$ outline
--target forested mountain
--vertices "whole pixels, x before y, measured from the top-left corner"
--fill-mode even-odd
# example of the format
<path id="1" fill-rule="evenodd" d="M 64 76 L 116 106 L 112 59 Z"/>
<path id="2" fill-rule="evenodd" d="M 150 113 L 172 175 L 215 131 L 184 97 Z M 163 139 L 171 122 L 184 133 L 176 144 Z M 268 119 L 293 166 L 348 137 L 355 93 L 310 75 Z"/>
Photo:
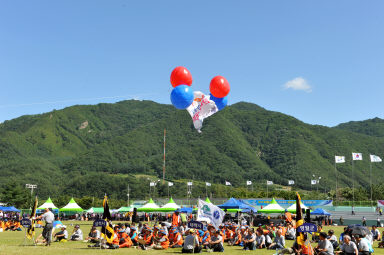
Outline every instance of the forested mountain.
<path id="1" fill-rule="evenodd" d="M 38 191 L 41 196 L 68 194 L 78 197 L 87 196 L 101 196 L 106 192 L 116 197 L 126 198 L 126 189 L 128 182 L 131 186 L 131 197 L 142 198 L 148 194 L 150 178 L 160 179 L 162 175 L 163 143 L 163 130 L 167 129 L 167 140 L 166 179 L 176 182 L 175 187 L 185 190 L 185 186 L 182 182 L 188 180 L 217 183 L 229 181 L 235 186 L 245 186 L 245 180 L 252 180 L 256 185 L 271 180 L 276 184 L 287 185 L 287 179 L 295 180 L 297 186 L 304 189 L 311 189 L 312 175 L 321 176 L 321 187 L 329 190 L 335 187 L 335 174 L 334 155 L 346 155 L 347 163 L 337 165 L 339 187 L 351 186 L 351 152 L 362 152 L 364 161 L 355 161 L 354 177 L 357 186 L 367 186 L 369 182 L 369 153 L 381 156 L 384 146 L 384 132 L 383 121 L 372 120 L 373 129 L 363 129 L 349 123 L 332 128 L 306 124 L 290 116 L 267 110 L 254 104 L 241 102 L 228 107 L 205 120 L 201 135 L 194 128 L 188 112 L 174 109 L 171 105 L 164 105 L 149 101 L 139 101 L 131 100 L 110 104 L 75 106 L 39 115 L 23 116 L 0 124 L 0 174 L 2 186 L 10 182 L 18 184 L 33 183 L 38 184 Z M 384 180 L 383 163 L 373 164 L 374 182 L 378 183 Z"/>
<path id="2" fill-rule="evenodd" d="M 361 121 L 352 121 L 347 123 L 343 123 L 335 127 L 337 128 L 350 131 L 378 137 L 384 137 L 384 120 L 379 118 L 374 118 L 369 120 Z"/>

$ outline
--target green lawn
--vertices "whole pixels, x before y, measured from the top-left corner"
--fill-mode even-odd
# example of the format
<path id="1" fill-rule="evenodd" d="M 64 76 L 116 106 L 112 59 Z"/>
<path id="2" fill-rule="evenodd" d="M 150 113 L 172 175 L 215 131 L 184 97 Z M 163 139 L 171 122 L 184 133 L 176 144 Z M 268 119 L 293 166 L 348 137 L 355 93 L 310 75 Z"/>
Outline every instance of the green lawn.
<path id="1" fill-rule="evenodd" d="M 148 253 L 152 254 L 181 253 L 181 249 L 170 249 L 166 251 L 153 251 L 155 250 L 145 251 L 131 248 L 127 248 L 116 250 L 102 250 L 90 248 L 87 247 L 87 243 L 80 242 L 52 243 L 51 247 L 39 246 L 33 246 L 29 240 L 29 246 L 23 246 L 24 238 L 24 231 L 20 232 L 7 232 L 9 231 L 0 233 L 0 255 L 19 254 L 38 255 L 45 254 L 52 254 L 56 255 L 65 254 L 69 254 L 73 255 L 80 254 L 106 254 L 104 253 L 112 254 L 143 254 Z M 230 247 L 225 245 L 225 254 L 233 254 L 256 253 L 262 255 L 271 255 L 276 252 L 272 250 L 243 251 L 240 247 Z M 71 221 L 69 222 L 63 222 L 68 228 L 68 232 L 71 233 L 75 224 L 80 224 L 84 234 L 84 237 L 88 233 L 91 226 L 91 222 L 77 222 Z M 325 232 L 330 228 L 335 230 L 336 235 L 339 236 L 343 229 L 343 227 L 335 227 L 324 227 Z M 375 248 L 375 254 L 384 254 L 384 249 Z M 37 229 L 36 236 L 41 233 L 42 229 Z M 291 246 L 293 241 L 287 241 L 287 246 Z M 377 241 L 373 246 L 377 248 Z"/>

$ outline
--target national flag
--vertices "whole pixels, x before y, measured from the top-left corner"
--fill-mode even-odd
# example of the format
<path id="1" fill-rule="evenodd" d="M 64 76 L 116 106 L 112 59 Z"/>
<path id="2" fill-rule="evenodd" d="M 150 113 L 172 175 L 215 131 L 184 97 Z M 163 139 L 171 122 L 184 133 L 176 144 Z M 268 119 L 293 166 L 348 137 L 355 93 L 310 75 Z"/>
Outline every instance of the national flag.
<path id="1" fill-rule="evenodd" d="M 192 186 L 193 184 L 193 182 L 188 182 L 187 184 L 188 186 Z"/>
<path id="2" fill-rule="evenodd" d="M 288 180 L 288 185 L 294 185 L 295 181 L 294 183 L 294 180 Z"/>
<path id="3" fill-rule="evenodd" d="M 154 187 L 156 184 L 155 182 L 150 182 L 150 187 Z"/>
<path id="4" fill-rule="evenodd" d="M 378 156 L 374 155 L 370 155 L 370 158 L 371 162 L 382 162 L 382 159 Z"/>
<path id="5" fill-rule="evenodd" d="M 227 186 L 231 186 L 231 183 L 227 181 L 225 181 L 225 185 Z"/>
<path id="6" fill-rule="evenodd" d="M 211 186 L 211 183 L 207 182 L 206 181 L 206 186 Z"/>
<path id="7" fill-rule="evenodd" d="M 267 185 L 273 185 L 273 181 L 267 181 Z"/>
<path id="8" fill-rule="evenodd" d="M 355 160 L 362 160 L 363 158 L 362 157 L 362 153 L 352 153 L 352 159 Z"/>
<path id="9" fill-rule="evenodd" d="M 335 156 L 335 163 L 345 163 L 345 156 Z"/>
<path id="10" fill-rule="evenodd" d="M 174 185 L 174 183 L 172 182 L 168 182 L 168 186 L 170 187 Z"/>
<path id="11" fill-rule="evenodd" d="M 198 205 L 198 220 L 203 220 L 208 218 L 212 225 L 218 230 L 220 225 L 223 221 L 225 214 L 223 210 L 216 206 L 211 203 L 206 202 L 200 199 L 199 198 Z"/>
<path id="12" fill-rule="evenodd" d="M 311 180 L 311 185 L 316 185 L 317 184 L 317 180 Z"/>
<path id="13" fill-rule="evenodd" d="M 31 225 L 28 227 L 27 232 L 27 238 L 31 240 L 35 233 L 35 222 L 36 212 L 38 204 L 38 199 L 36 195 L 35 199 L 35 202 L 32 209 L 30 217 L 31 221 Z"/>
<path id="14" fill-rule="evenodd" d="M 246 185 L 252 185 L 252 181 L 246 181 Z"/>
<path id="15" fill-rule="evenodd" d="M 304 222 L 302 213 L 301 202 L 301 198 L 299 194 L 297 192 L 296 195 L 296 230 L 296 234 L 297 242 L 299 245 L 303 245 L 304 243 L 304 237 L 302 233 L 300 232 L 298 232 L 298 227 L 302 225 Z"/>
<path id="16" fill-rule="evenodd" d="M 102 219 L 104 219 L 107 223 L 106 227 L 102 227 L 101 232 L 104 236 L 107 242 L 107 243 L 112 244 L 113 242 L 114 236 L 114 232 L 112 224 L 112 219 L 109 208 L 108 200 L 107 196 L 105 196 L 103 202 L 103 206 L 104 210 L 103 214 Z"/>

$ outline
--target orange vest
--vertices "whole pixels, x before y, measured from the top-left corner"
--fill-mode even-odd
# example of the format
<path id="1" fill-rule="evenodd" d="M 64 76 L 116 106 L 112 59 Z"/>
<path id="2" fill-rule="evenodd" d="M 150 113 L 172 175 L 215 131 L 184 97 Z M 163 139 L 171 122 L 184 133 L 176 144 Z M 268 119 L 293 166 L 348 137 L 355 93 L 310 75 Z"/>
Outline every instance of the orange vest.
<path id="1" fill-rule="evenodd" d="M 202 237 L 203 240 L 205 237 L 207 237 L 205 241 L 209 242 L 211 238 L 210 237 L 210 233 L 207 229 L 207 231 L 205 231 Z"/>
<path id="2" fill-rule="evenodd" d="M 287 231 L 286 227 L 283 227 L 281 228 L 282 232 L 282 236 L 286 236 L 285 235 Z"/>
<path id="3" fill-rule="evenodd" d="M 120 235 L 116 235 L 114 239 L 113 240 L 113 244 L 119 245 L 119 239 L 120 241 L 119 236 Z"/>
<path id="4" fill-rule="evenodd" d="M 150 233 L 148 234 L 146 233 L 143 238 L 144 239 L 146 244 L 149 245 L 152 243 L 152 239 L 153 235 Z"/>
<path id="5" fill-rule="evenodd" d="M 178 233 L 175 233 L 173 241 L 176 245 L 183 245 L 183 240 L 182 236 L 180 232 L 176 232 Z M 179 237 L 181 238 L 179 239 L 181 240 L 177 241 Z"/>
<path id="6" fill-rule="evenodd" d="M 162 238 L 165 238 L 165 241 L 164 241 L 159 244 L 161 245 L 163 249 L 168 249 L 170 241 L 169 243 L 169 241 L 168 237 L 164 235 Z"/>
<path id="7" fill-rule="evenodd" d="M 288 222 L 292 222 L 292 214 L 290 212 L 286 212 L 285 215 L 286 219 Z"/>
<path id="8" fill-rule="evenodd" d="M 15 227 L 16 229 L 21 227 L 21 226 L 20 222 L 16 222 L 15 225 Z"/>
<path id="9" fill-rule="evenodd" d="M 241 233 L 237 233 L 238 240 L 237 241 L 235 244 L 240 244 L 242 241 L 242 237 Z"/>
<path id="10" fill-rule="evenodd" d="M 222 243 L 224 243 L 225 237 L 224 233 L 221 231 L 220 230 L 220 235 L 222 238 Z"/>
<path id="11" fill-rule="evenodd" d="M 301 246 L 302 248 L 302 254 L 311 255 L 312 255 L 312 250 L 310 246 L 311 246 L 310 244 L 307 246 L 303 245 Z"/>
<path id="12" fill-rule="evenodd" d="M 179 226 L 180 218 L 180 216 L 175 214 L 175 212 L 172 216 L 172 225 L 177 226 Z"/>
<path id="13" fill-rule="evenodd" d="M 136 232 L 136 235 L 134 239 L 137 243 L 138 239 L 138 236 L 137 231 L 131 231 L 130 233 L 130 237 L 132 237 Z"/>

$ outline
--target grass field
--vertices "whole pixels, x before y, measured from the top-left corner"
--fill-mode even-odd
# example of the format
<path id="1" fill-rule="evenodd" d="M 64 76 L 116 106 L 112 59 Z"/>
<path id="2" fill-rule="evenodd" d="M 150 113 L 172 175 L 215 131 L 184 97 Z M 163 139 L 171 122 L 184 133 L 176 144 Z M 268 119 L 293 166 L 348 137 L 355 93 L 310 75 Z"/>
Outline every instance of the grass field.
<path id="1" fill-rule="evenodd" d="M 169 249 L 165 251 L 160 251 L 150 250 L 146 251 L 137 249 L 129 248 L 114 250 L 101 250 L 87 247 L 87 243 L 80 242 L 52 243 L 51 247 L 39 246 L 33 246 L 30 240 L 27 246 L 23 246 L 24 240 L 24 231 L 20 232 L 7 232 L 9 231 L 0 233 L 0 255 L 24 254 L 33 255 L 52 254 L 56 255 L 67 254 L 75 255 L 80 254 L 150 254 L 156 255 L 159 254 L 181 254 L 181 248 L 173 249 Z M 238 254 L 253 253 L 263 255 L 271 255 L 276 252 L 273 250 L 267 250 L 265 249 L 253 251 L 244 251 L 239 247 L 230 247 L 225 245 L 225 254 Z M 68 234 L 72 233 L 73 227 L 76 223 L 80 225 L 85 237 L 88 233 L 91 226 L 91 222 L 81 222 L 70 221 L 66 222 L 62 222 L 67 226 Z M 338 237 L 342 231 L 344 227 L 325 227 L 324 230 L 333 229 Z M 375 254 L 384 254 L 384 249 L 377 249 L 377 242 L 374 243 Z M 293 241 L 287 241 L 285 246 L 290 247 Z M 37 229 L 36 236 L 41 233 L 42 229 Z M 204 250 L 203 253 L 207 253 Z"/>

